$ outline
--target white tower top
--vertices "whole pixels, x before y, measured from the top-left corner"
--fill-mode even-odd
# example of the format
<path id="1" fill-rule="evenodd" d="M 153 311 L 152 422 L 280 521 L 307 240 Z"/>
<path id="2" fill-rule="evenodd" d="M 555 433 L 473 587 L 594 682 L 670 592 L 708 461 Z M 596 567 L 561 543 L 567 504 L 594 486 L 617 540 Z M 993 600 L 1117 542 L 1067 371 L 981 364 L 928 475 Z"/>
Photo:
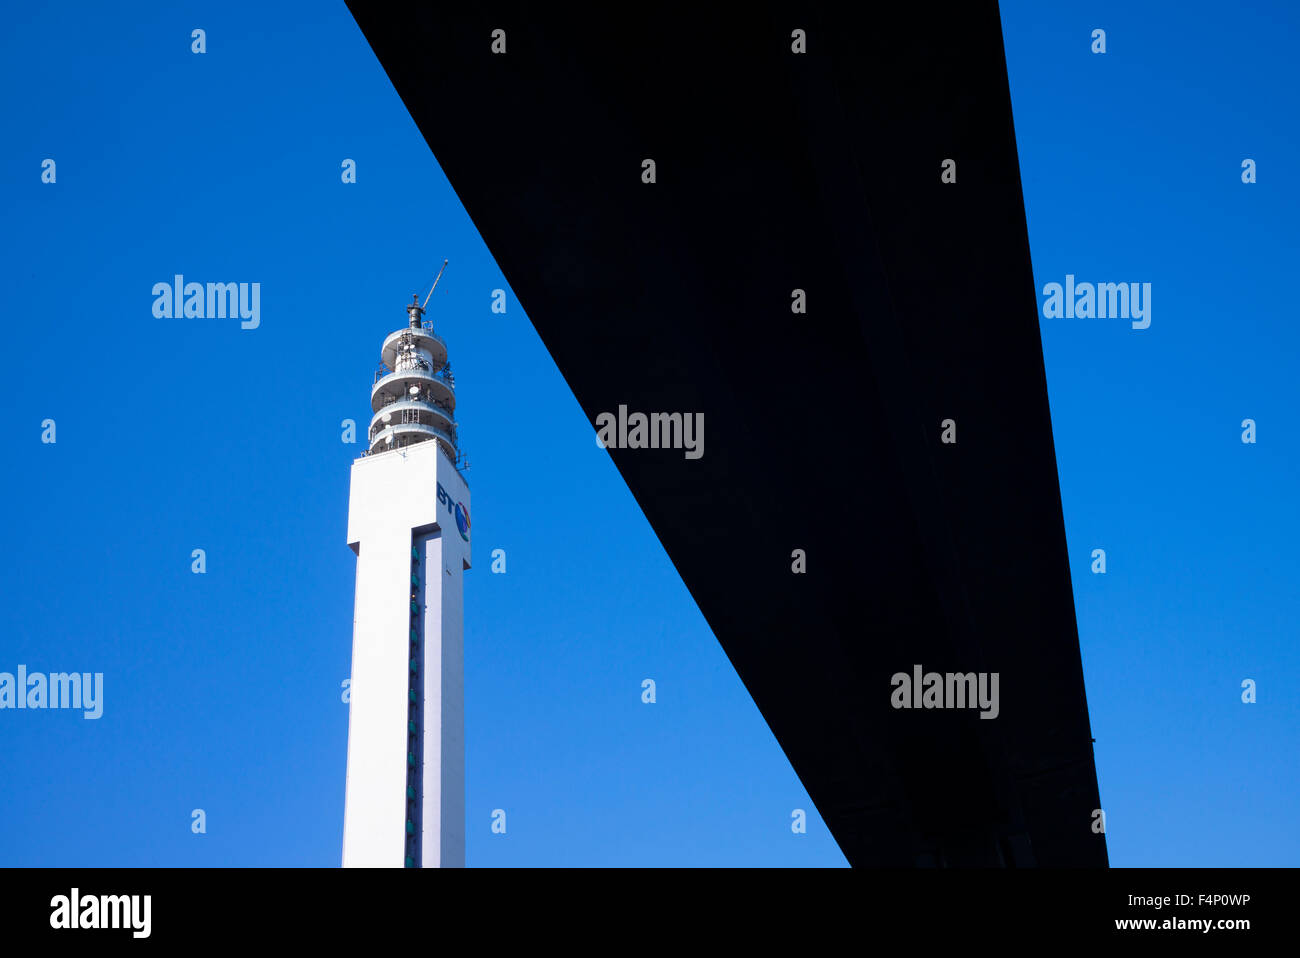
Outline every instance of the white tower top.
<path id="1" fill-rule="evenodd" d="M 423 318 L 427 300 L 407 306 L 408 325 L 386 336 L 373 386 L 368 450 L 351 463 L 347 542 L 357 556 L 342 860 L 345 867 L 463 867 L 465 836 L 463 608 L 463 572 L 470 568 L 470 491 L 459 466 L 454 386 L 445 344 Z"/>
<path id="2" fill-rule="evenodd" d="M 423 319 L 425 309 L 418 304 L 418 296 L 413 296 L 413 303 L 407 306 L 409 325 L 390 334 L 384 340 L 379 367 L 375 372 L 371 395 L 372 417 L 369 430 L 369 454 L 376 454 L 436 439 L 453 463 L 460 463 L 455 417 L 455 384 L 444 341 L 434 333 L 432 322 Z"/>

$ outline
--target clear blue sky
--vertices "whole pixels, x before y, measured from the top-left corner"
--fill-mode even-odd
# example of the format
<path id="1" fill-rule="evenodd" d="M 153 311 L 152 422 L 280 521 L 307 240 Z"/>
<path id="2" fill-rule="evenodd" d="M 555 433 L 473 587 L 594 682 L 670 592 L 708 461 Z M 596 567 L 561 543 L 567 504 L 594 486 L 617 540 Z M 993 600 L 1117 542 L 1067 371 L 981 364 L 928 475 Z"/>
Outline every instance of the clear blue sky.
<path id="1" fill-rule="evenodd" d="M 1300 650 L 1300 529 L 1298 433 L 1300 345 L 1295 308 L 1299 155 L 1295 122 L 1300 66 L 1296 59 L 1298 9 L 1290 3 L 1250 4 L 1257 13 L 1205 3 L 1017 3 L 1003 4 L 1002 17 L 1037 291 L 1072 272 L 1080 282 L 1152 282 L 1151 327 L 1140 331 L 1117 319 L 1040 320 L 1085 674 L 1112 865 L 1300 865 Z M 1257 444 L 1242 444 L 1241 421 L 1257 420 Z M 1243 185 L 1241 162 L 1256 159 L 1259 182 Z M 1091 574 L 1091 552 L 1106 550 L 1107 574 Z M 1257 704 L 1241 703 L 1241 682 L 1257 681 Z M 1091 33 L 1106 30 L 1107 53 L 1091 53 Z"/>
<path id="2" fill-rule="evenodd" d="M 343 4 L 237 4 L 115 12 L 90 4 L 12 10 L 0 44 L 6 134 L 0 164 L 7 345 L 0 387 L 11 464 L 0 479 L 5 548 L 0 554 L 0 670 L 104 672 L 104 717 L 59 711 L 0 711 L 0 865 L 337 865 L 340 860 L 354 557 L 344 542 L 351 447 L 340 442 L 342 419 L 367 420 L 369 380 L 383 335 L 404 323 L 403 305 L 452 259 L 429 309 L 452 354 L 473 500 L 475 568 L 466 578 L 468 865 L 844 865 L 838 850 L 512 294 L 506 316 L 490 312 L 491 291 L 506 284 Z M 1114 8 L 1010 5 L 1003 12 L 1037 286 L 1065 277 L 1153 282 L 1153 326 L 1137 332 L 1103 320 L 1043 321 L 1044 342 L 1101 788 L 1114 864 L 1296 864 L 1297 764 L 1296 368 L 1300 355 L 1292 314 L 1296 67 L 1287 65 L 1295 25 L 1168 5 L 1145 16 Z M 232 320 L 155 320 L 150 287 L 178 273 L 190 280 L 261 282 L 261 327 L 245 332 Z M 1258 159 L 1260 183 L 1243 187 L 1238 171 L 1243 157 Z M 1087 53 L 1092 27 L 1108 29 L 1108 54 Z M 1108 550 L 1108 575 L 1087 573 L 1094 547 Z M 1239 703 L 1244 677 L 1259 681 L 1259 704 Z M 1259 444 L 1240 443 L 1242 418 L 1259 421 Z M 790 833 L 791 809 L 809 811 L 808 835 Z M 490 833 L 491 809 L 507 809 L 508 834 Z M 507 574 L 489 573 L 491 549 L 507 550 Z M 641 679 L 657 680 L 658 703 L 641 704 Z M 207 54 L 190 53 L 193 28 L 207 30 Z M 193 808 L 206 810 L 208 834 L 190 833 Z M 358 183 L 340 183 L 343 158 L 357 161 Z M 192 549 L 206 549 L 207 574 L 191 574 Z M 57 183 L 39 182 L 44 158 L 57 161 Z M 39 442 L 45 418 L 57 421 L 57 443 Z"/>

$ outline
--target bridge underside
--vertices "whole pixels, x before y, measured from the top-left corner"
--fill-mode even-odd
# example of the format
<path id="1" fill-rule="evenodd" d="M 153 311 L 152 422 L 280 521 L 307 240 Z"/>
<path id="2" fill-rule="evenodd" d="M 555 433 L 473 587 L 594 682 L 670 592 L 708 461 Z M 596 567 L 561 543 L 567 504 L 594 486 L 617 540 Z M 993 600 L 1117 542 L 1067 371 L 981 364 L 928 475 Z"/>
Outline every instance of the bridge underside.
<path id="1" fill-rule="evenodd" d="M 1001 32 L 996 5 L 901 5 L 850 15 L 850 4 L 804 3 L 556 10 L 518 3 L 382 14 L 357 3 L 352 12 L 589 419 L 614 410 L 703 412 L 706 455 L 690 461 L 678 450 L 612 450 L 611 456 L 850 863 L 856 866 L 1105 866 L 1105 839 L 1091 830 L 1098 798 Z M 924 671 L 999 673 L 999 715 L 982 720 L 977 709 L 893 709 L 891 675 Z M 943 160 L 956 160 L 956 184 L 940 182 Z M 805 30 L 807 53 L 792 54 L 792 30 Z M 794 549 L 806 551 L 807 573 L 792 574 Z M 807 313 L 792 313 L 792 290 L 805 291 Z M 490 50 L 496 28 L 506 30 L 506 54 Z M 941 442 L 943 420 L 954 420 L 956 443 Z M 656 183 L 643 183 L 643 160 L 654 160 Z"/>

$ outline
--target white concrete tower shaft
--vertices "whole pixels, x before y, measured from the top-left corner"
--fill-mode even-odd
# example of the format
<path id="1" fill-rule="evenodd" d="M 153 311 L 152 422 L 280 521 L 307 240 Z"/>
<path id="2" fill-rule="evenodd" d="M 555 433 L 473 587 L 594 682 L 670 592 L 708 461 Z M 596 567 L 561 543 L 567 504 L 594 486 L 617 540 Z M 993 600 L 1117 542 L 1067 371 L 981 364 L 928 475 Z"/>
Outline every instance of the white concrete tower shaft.
<path id="1" fill-rule="evenodd" d="M 343 851 L 343 867 L 447 867 L 464 865 L 463 572 L 470 568 L 470 491 L 459 469 L 454 386 L 443 342 L 415 303 L 408 307 L 409 324 L 385 338 L 380 367 L 374 378 L 368 452 L 352 464 L 347 541 L 357 556 Z"/>

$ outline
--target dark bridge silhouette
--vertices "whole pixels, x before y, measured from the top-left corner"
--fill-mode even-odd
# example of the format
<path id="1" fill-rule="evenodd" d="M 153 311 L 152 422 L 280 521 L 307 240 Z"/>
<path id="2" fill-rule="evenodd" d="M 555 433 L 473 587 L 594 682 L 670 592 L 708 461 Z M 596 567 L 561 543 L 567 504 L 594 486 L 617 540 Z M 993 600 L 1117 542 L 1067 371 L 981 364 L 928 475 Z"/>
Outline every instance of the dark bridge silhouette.
<path id="1" fill-rule="evenodd" d="M 744 4 L 550 9 L 534 4 L 468 4 L 386 14 L 355 3 L 353 14 L 589 419 L 618 408 L 704 413 L 705 456 L 688 461 L 679 450 L 610 450 L 615 463 L 849 861 L 856 866 L 1105 866 L 1105 837 L 1092 831 L 1098 800 L 1000 23 L 996 6 L 896 4 L 850 16 L 855 4 Z M 999 673 L 999 714 L 988 721 L 975 709 L 893 709 L 891 675 L 924 671 Z M 792 574 L 793 550 L 805 550 L 807 573 Z M 494 29 L 505 30 L 506 54 L 491 52 Z M 941 182 L 943 160 L 955 160 L 956 183 Z M 792 53 L 792 31 L 803 30 L 807 53 Z M 954 421 L 956 443 L 941 442 L 944 420 Z M 644 160 L 654 160 L 655 183 L 643 182 Z M 801 289 L 807 312 L 791 312 Z"/>

